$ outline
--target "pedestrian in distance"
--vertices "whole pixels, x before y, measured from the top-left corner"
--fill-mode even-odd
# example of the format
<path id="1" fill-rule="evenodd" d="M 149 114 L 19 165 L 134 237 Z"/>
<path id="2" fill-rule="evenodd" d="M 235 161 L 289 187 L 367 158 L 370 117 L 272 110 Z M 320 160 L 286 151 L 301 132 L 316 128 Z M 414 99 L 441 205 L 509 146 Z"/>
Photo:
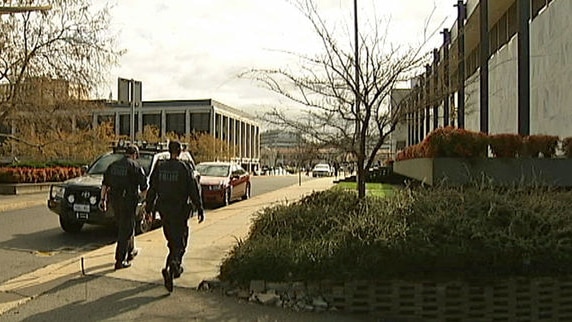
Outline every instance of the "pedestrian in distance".
<path id="1" fill-rule="evenodd" d="M 337 178 L 339 173 L 339 169 L 340 167 L 338 162 L 334 162 L 333 169 L 334 167 L 334 174 L 335 178 Z"/>
<path id="2" fill-rule="evenodd" d="M 200 187 L 191 164 L 183 162 L 178 158 L 182 150 L 182 145 L 176 141 L 171 141 L 168 146 L 170 158 L 156 166 L 150 177 L 150 185 L 146 201 L 146 211 L 151 212 L 158 211 L 161 218 L 164 233 L 169 251 L 165 267 L 161 270 L 167 292 L 173 292 L 173 280 L 181 276 L 183 271 L 182 260 L 186 250 L 189 234 L 188 220 L 193 210 L 197 209 L 198 223 L 203 222 L 205 218 Z"/>
<path id="3" fill-rule="evenodd" d="M 131 266 L 131 262 L 138 253 L 138 249 L 134 246 L 134 240 L 136 221 L 136 210 L 139 200 L 144 198 L 148 186 L 146 177 L 143 169 L 140 164 L 136 161 L 139 155 L 139 151 L 136 145 L 131 145 L 126 148 L 124 157 L 110 164 L 104 173 L 102 187 L 100 203 L 100 207 L 102 211 L 107 211 L 109 201 L 113 210 L 118 229 L 116 250 L 115 253 L 115 269 L 127 268 Z"/>

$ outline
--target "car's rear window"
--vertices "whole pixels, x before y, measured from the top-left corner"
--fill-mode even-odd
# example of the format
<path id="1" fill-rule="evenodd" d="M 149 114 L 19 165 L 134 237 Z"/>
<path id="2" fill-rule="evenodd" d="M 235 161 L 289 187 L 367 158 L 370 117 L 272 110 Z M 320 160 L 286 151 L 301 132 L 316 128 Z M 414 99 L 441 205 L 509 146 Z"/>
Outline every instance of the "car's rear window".
<path id="1" fill-rule="evenodd" d="M 96 175 L 104 173 L 111 163 L 121 159 L 125 155 L 121 153 L 112 153 L 108 154 L 102 156 L 95 161 L 88 169 L 87 174 Z M 153 154 L 140 154 L 139 158 L 136 161 L 142 166 L 144 170 L 146 175 L 149 175 L 149 173 L 153 158 Z"/>
<path id="2" fill-rule="evenodd" d="M 224 177 L 228 176 L 229 174 L 229 168 L 231 168 L 227 165 L 205 164 L 197 164 L 196 169 L 202 177 L 203 176 Z"/>

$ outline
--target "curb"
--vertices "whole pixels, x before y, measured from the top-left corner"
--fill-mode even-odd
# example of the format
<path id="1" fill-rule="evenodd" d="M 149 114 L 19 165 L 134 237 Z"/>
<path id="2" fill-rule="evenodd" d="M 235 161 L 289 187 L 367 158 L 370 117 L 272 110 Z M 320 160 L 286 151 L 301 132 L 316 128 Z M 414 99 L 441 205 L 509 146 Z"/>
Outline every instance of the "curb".
<path id="1" fill-rule="evenodd" d="M 47 204 L 47 199 L 46 197 L 42 195 L 42 199 L 23 201 L 12 202 L 8 201 L 2 201 L 2 204 L 0 204 L 0 212 L 3 212 L 15 210 L 31 207 L 43 205 Z"/>

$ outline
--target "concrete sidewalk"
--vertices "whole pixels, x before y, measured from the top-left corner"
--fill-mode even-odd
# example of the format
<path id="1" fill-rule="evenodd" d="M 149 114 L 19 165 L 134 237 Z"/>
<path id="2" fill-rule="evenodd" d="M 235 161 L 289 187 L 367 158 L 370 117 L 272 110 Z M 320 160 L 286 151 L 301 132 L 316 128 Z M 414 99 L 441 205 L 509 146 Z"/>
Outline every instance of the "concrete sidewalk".
<path id="1" fill-rule="evenodd" d="M 115 244 L 87 253 L 77 258 L 49 266 L 6 282 L 0 286 L 0 320 L 4 319 L 1 315 L 47 292 L 52 293 L 64 284 L 79 277 L 108 278 L 157 285 L 165 292 L 161 272 L 168 251 L 162 229 L 158 229 L 136 237 L 136 247 L 140 248 L 139 254 L 134 260 L 131 268 L 113 271 Z M 206 221 L 198 225 L 195 217 L 190 220 L 191 232 L 189 244 L 184 260 L 185 273 L 180 278 L 175 280 L 175 289 L 171 297 L 175 296 L 184 289 L 196 289 L 201 281 L 215 278 L 218 274 L 219 266 L 230 249 L 236 244 L 237 240 L 246 238 L 253 218 L 259 210 L 277 203 L 296 201 L 300 198 L 313 192 L 330 188 L 334 184 L 332 177 L 305 181 L 300 185 L 295 185 L 238 202 L 219 209 L 208 211 Z"/>

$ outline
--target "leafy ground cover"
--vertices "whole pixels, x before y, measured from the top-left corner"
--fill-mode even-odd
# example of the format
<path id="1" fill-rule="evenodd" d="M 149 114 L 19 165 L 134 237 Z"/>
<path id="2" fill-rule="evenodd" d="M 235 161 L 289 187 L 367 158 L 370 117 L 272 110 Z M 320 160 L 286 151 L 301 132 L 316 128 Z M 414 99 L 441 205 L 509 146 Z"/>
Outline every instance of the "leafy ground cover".
<path id="1" fill-rule="evenodd" d="M 366 183 L 366 193 L 370 196 L 375 196 L 379 197 L 392 196 L 394 189 L 398 189 L 395 186 L 387 184 L 379 183 Z M 336 186 L 337 188 L 351 191 L 355 191 L 357 188 L 357 182 L 339 182 Z"/>
<path id="2" fill-rule="evenodd" d="M 542 188 L 527 189 L 513 188 L 496 189 L 491 187 L 474 186 L 462 188 L 442 187 L 419 187 L 393 190 L 393 194 L 384 198 L 371 196 L 359 201 L 356 192 L 338 188 L 312 194 L 295 203 L 278 205 L 260 211 L 253 223 L 248 239 L 239 241 L 223 262 L 220 272 L 220 279 L 241 283 L 256 279 L 275 281 L 354 280 L 420 279 L 453 279 L 494 278 L 502 276 L 539 276 L 572 273 L 572 192 Z"/>

